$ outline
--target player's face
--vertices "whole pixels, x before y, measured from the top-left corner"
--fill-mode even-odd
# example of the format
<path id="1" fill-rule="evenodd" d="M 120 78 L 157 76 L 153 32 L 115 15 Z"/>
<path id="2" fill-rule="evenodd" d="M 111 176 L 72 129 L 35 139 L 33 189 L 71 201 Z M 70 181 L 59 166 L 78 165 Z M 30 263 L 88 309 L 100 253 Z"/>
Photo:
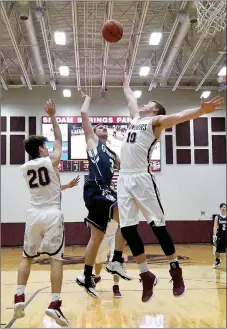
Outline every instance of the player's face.
<path id="1" fill-rule="evenodd" d="M 42 157 L 44 157 L 49 156 L 49 152 L 47 147 L 44 143 L 43 147 L 39 147 L 40 155 Z"/>
<path id="2" fill-rule="evenodd" d="M 221 210 L 224 214 L 226 211 L 226 205 L 224 205 L 221 207 Z"/>
<path id="3" fill-rule="evenodd" d="M 107 128 L 103 125 L 101 125 L 97 127 L 95 132 L 98 137 L 98 138 L 103 139 L 107 139 L 108 137 L 108 132 Z"/>
<path id="4" fill-rule="evenodd" d="M 151 100 L 148 104 L 141 106 L 143 107 L 139 109 L 139 113 L 143 115 L 152 116 L 157 115 L 159 111 L 160 110 L 156 108 L 156 103 L 152 101 Z"/>

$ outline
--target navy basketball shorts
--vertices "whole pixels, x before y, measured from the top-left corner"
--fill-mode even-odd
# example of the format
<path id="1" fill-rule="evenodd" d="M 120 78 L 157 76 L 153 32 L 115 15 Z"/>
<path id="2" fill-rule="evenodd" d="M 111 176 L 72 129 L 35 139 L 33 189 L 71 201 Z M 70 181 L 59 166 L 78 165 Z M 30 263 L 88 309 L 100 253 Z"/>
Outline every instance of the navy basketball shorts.
<path id="1" fill-rule="evenodd" d="M 216 248 L 216 252 L 219 253 L 225 253 L 227 248 L 227 242 L 226 233 L 224 232 L 223 234 L 217 235 Z"/>
<path id="2" fill-rule="evenodd" d="M 113 211 L 116 206 L 117 208 L 117 194 L 110 189 L 106 188 L 97 188 L 92 186 L 91 188 L 87 187 L 84 190 L 84 198 L 85 204 L 88 210 L 88 215 L 86 221 L 93 225 L 97 228 L 101 230 L 102 232 L 106 233 L 107 226 L 109 221 L 113 220 Z"/>

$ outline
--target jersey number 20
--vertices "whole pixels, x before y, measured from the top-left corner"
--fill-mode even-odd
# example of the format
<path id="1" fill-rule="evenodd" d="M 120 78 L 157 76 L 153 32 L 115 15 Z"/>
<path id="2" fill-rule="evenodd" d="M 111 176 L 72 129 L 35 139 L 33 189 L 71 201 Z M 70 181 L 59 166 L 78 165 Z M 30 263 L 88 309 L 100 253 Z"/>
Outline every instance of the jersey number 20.
<path id="1" fill-rule="evenodd" d="M 136 133 L 134 132 L 130 133 L 132 132 L 129 132 L 127 138 L 126 142 L 129 143 L 135 143 L 136 139 Z"/>
<path id="2" fill-rule="evenodd" d="M 47 168 L 45 167 L 40 167 L 37 171 L 33 169 L 27 171 L 27 176 L 30 176 L 31 174 L 31 177 L 29 181 L 29 184 L 30 188 L 36 188 L 40 186 L 38 185 L 44 186 L 48 185 L 50 183 L 50 179 Z"/>

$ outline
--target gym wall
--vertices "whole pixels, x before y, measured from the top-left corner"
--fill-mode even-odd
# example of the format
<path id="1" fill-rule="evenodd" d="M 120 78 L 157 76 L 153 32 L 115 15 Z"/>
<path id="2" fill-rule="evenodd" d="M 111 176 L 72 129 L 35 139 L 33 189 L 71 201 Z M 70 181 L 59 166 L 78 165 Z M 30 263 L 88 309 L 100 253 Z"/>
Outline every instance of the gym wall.
<path id="1" fill-rule="evenodd" d="M 167 224 L 174 238 L 177 243 L 209 242 L 212 228 L 212 214 L 218 212 L 219 203 L 226 201 L 226 135 L 225 111 L 221 111 L 214 114 L 183 124 L 163 133 L 161 140 L 161 172 L 156 174 L 157 183 L 159 188 L 166 216 Z M 80 115 L 81 98 L 78 92 L 74 91 L 71 99 L 64 98 L 61 90 L 54 91 L 42 88 L 29 91 L 22 89 L 11 89 L 3 94 L 1 113 L 1 199 L 2 245 L 22 245 L 26 210 L 29 206 L 29 194 L 20 170 L 20 163 L 29 159 L 23 150 L 23 140 L 30 134 L 41 134 L 41 117 L 45 115 L 44 106 L 47 99 L 52 98 L 56 101 L 57 115 L 64 116 L 76 116 Z M 83 200 L 83 177 L 85 173 L 61 173 L 61 180 L 62 184 L 66 183 L 78 174 L 81 176 L 79 186 L 63 192 L 63 199 L 62 208 L 65 216 L 66 238 L 66 244 L 87 244 L 88 235 L 83 220 L 87 213 Z M 173 113 L 186 109 L 195 108 L 200 104 L 199 94 L 193 91 L 181 90 L 173 92 L 169 90 L 155 90 L 149 93 L 144 91 L 139 101 L 139 105 L 146 103 L 151 99 L 161 102 L 166 108 L 168 113 Z M 90 109 L 90 115 L 112 115 L 123 116 L 128 115 L 127 105 L 121 89 L 111 89 L 106 92 L 106 100 L 100 101 L 100 97 L 97 91 L 92 95 L 94 100 Z M 156 242 L 141 214 L 140 230 L 145 243 Z M 217 95 L 213 92 L 212 97 Z"/>

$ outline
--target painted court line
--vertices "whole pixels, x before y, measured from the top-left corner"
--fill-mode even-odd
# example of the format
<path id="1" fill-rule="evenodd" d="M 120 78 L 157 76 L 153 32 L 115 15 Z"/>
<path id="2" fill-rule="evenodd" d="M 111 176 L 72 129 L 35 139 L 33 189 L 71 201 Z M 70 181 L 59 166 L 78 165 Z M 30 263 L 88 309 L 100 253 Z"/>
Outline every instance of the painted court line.
<path id="1" fill-rule="evenodd" d="M 50 286 L 46 287 L 45 287 L 36 291 L 25 304 L 25 310 L 26 308 L 36 296 L 39 292 L 45 289 L 50 288 Z M 4 327 L 7 328 L 11 328 L 11 327 L 17 319 L 14 319 L 14 318 Z"/>

